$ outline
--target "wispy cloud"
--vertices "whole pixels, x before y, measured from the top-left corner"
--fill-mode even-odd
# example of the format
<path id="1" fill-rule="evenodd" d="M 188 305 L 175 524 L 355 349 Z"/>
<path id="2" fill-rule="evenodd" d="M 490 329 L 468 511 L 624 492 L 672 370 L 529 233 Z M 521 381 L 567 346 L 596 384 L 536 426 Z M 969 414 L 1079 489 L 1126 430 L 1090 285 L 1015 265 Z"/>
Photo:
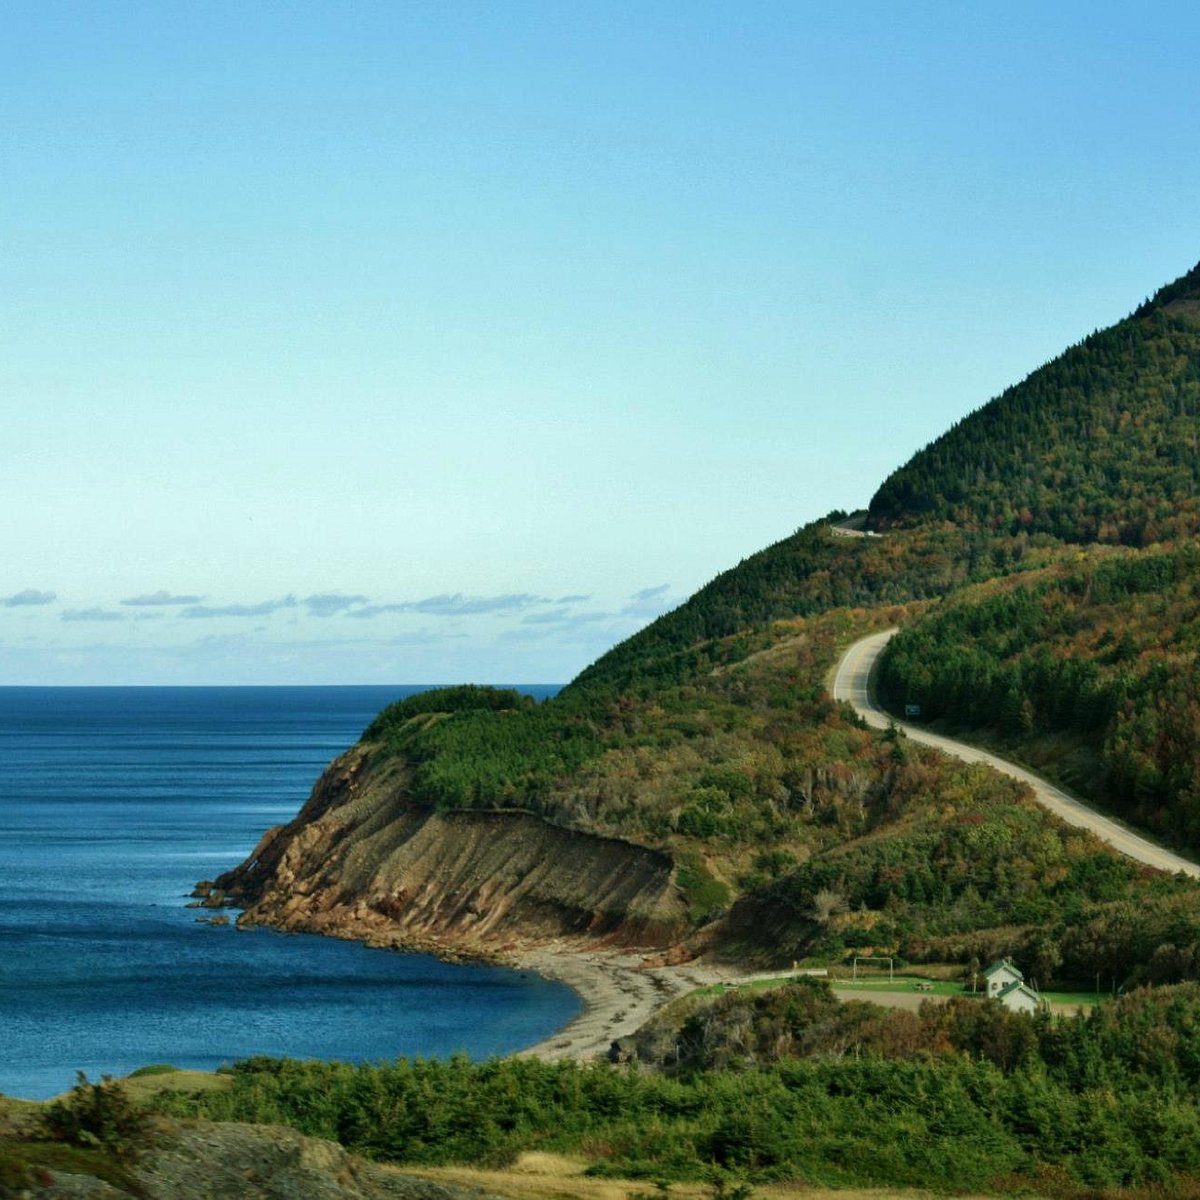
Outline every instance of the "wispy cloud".
<path id="1" fill-rule="evenodd" d="M 360 608 L 356 608 L 346 613 L 348 617 L 360 619 L 370 619 L 390 613 L 410 611 L 409 605 L 398 603 L 391 603 L 387 604 L 369 605 Z"/>
<path id="2" fill-rule="evenodd" d="M 631 595 L 629 599 L 635 602 L 645 602 L 665 595 L 670 590 L 670 583 L 645 588 Z"/>
<path id="3" fill-rule="evenodd" d="M 247 618 L 266 616 L 280 610 L 296 607 L 297 601 L 293 594 L 274 600 L 269 600 L 254 604 L 231 604 L 218 606 L 194 605 L 183 609 L 180 616 L 190 619 L 204 619 L 224 617 Z"/>
<path id="4" fill-rule="evenodd" d="M 533 625 L 584 625 L 612 619 L 616 614 L 605 612 L 572 612 L 564 607 L 541 612 L 530 613 L 521 618 L 522 624 Z"/>
<path id="5" fill-rule="evenodd" d="M 432 615 L 447 616 L 458 616 L 502 612 L 520 611 L 536 605 L 547 603 L 546 598 L 528 593 L 511 593 L 492 596 L 466 596 L 460 593 L 433 596 L 405 604 L 408 610 Z"/>
<path id="6" fill-rule="evenodd" d="M 175 595 L 162 590 L 152 593 L 148 593 L 122 599 L 119 603 L 125 606 L 138 607 L 197 605 L 205 598 L 199 595 Z"/>
<path id="7" fill-rule="evenodd" d="M 15 607 L 48 605 L 56 600 L 56 593 L 52 591 L 45 591 L 31 588 L 27 588 L 3 599 L 1 603 L 6 607 L 11 608 Z"/>
<path id="8" fill-rule="evenodd" d="M 570 611 L 564 607 L 545 611 L 530 613 L 521 618 L 521 624 L 549 625 L 562 623 L 570 618 Z"/>
<path id="9" fill-rule="evenodd" d="M 71 609 L 65 610 L 60 614 L 61 620 L 69 622 L 106 622 L 121 621 L 126 619 L 126 614 L 113 610 L 109 610 L 98 607 L 90 607 L 82 609 Z"/>
<path id="10" fill-rule="evenodd" d="M 608 612 L 590 612 L 573 614 L 556 615 L 554 621 L 541 621 L 534 619 L 541 614 L 533 614 L 518 624 L 499 633 L 497 639 L 498 643 L 579 645 L 588 646 L 590 653 L 598 653 L 631 634 L 644 623 L 644 619 Z"/>
<path id="11" fill-rule="evenodd" d="M 310 614 L 319 617 L 329 617 L 346 610 L 366 603 L 368 597 L 361 595 L 347 595 L 336 593 L 322 593 L 308 596 L 304 598 L 303 603 L 308 609 Z"/>
<path id="12" fill-rule="evenodd" d="M 412 612 L 427 615 L 452 617 L 511 612 L 520 612 L 539 605 L 551 603 L 546 597 L 525 593 L 509 593 L 490 596 L 468 596 L 461 593 L 436 595 L 419 600 L 365 606 L 348 612 L 347 616 L 365 619 L 373 618 L 383 614 Z"/>
<path id="13" fill-rule="evenodd" d="M 566 605 L 585 602 L 591 599 L 591 594 L 570 594 L 558 598 L 555 602 L 560 605 Z"/>

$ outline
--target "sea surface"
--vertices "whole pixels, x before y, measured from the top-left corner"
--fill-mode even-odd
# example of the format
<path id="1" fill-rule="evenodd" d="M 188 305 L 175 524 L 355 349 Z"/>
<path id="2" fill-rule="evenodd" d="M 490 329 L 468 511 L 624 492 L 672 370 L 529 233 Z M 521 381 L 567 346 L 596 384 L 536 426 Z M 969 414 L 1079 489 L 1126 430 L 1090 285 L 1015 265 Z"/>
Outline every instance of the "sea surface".
<path id="1" fill-rule="evenodd" d="M 361 1061 L 465 1051 L 475 1058 L 507 1053 L 548 1036 L 576 1015 L 581 1002 L 568 988 L 527 973 L 455 964 L 325 938 L 208 927 L 187 904 L 191 888 L 242 861 L 266 828 L 292 818 L 328 761 L 353 742 L 383 704 L 422 689 L 373 687 L 179 688 L 0 688 L 0 1093 L 39 1099 L 67 1090 L 81 1069 L 93 1079 L 155 1062 L 208 1070 L 253 1054 Z M 553 694 L 555 687 L 528 687 L 537 697 Z"/>

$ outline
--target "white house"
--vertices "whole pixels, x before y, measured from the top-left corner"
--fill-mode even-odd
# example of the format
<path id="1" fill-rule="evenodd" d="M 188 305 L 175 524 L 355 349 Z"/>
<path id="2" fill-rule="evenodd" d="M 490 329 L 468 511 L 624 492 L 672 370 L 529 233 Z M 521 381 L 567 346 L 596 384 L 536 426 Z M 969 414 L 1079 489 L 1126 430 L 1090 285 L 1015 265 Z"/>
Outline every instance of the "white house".
<path id="1" fill-rule="evenodd" d="M 997 1000 L 1012 1011 L 1035 1012 L 1041 1004 L 1041 1000 L 1037 992 L 1025 982 L 1023 975 L 1008 958 L 1004 958 L 990 965 L 983 973 L 987 995 Z"/>
<path id="2" fill-rule="evenodd" d="M 995 996 L 999 1002 L 1012 1011 L 1031 1013 L 1035 1012 L 1042 1003 L 1039 994 L 1022 981 L 1014 981 L 1002 988 Z"/>

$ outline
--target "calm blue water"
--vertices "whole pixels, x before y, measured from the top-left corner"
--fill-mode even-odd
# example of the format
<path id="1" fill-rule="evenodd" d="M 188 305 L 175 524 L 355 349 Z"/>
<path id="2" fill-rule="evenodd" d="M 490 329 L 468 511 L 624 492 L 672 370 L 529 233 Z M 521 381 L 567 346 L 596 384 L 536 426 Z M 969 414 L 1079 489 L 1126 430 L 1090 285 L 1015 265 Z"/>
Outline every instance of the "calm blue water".
<path id="1" fill-rule="evenodd" d="M 205 1070 L 255 1053 L 364 1061 L 465 1050 L 475 1057 L 508 1052 L 553 1033 L 577 1013 L 578 998 L 563 986 L 520 972 L 444 964 L 425 956 L 395 954 L 330 939 L 203 926 L 185 905 L 193 884 L 234 866 L 250 852 L 264 828 L 293 817 L 326 762 L 354 741 L 381 706 L 419 688 L 0 688 L 0 1092 L 36 1099 L 57 1093 L 73 1084 L 75 1071 L 121 1074 L 152 1061 Z M 524 689 L 545 696 L 556 688 Z"/>

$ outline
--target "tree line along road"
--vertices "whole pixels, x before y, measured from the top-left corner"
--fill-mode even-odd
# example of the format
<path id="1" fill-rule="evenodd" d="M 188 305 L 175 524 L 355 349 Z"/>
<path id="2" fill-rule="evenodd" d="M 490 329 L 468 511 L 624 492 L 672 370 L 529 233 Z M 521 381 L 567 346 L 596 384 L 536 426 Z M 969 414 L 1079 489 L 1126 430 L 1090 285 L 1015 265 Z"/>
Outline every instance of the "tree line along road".
<path id="1" fill-rule="evenodd" d="M 1159 846 L 1090 808 L 1034 773 L 996 755 L 961 742 L 894 719 L 875 704 L 870 687 L 870 677 L 873 666 L 889 640 L 898 631 L 893 628 L 856 641 L 846 650 L 835 669 L 832 687 L 833 698 L 848 703 L 872 727 L 883 730 L 893 723 L 914 741 L 933 747 L 970 763 L 985 763 L 1005 774 L 1029 785 L 1038 803 L 1072 826 L 1088 829 L 1119 852 L 1137 861 L 1172 873 L 1181 872 L 1200 879 L 1200 865 Z"/>

